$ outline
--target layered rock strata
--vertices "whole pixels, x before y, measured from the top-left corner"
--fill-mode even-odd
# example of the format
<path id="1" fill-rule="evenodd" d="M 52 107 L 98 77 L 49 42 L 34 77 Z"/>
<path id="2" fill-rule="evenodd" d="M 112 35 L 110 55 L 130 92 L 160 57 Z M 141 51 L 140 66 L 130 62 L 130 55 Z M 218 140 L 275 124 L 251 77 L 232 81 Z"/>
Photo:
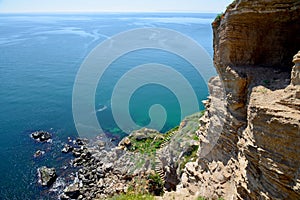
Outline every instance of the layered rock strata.
<path id="1" fill-rule="evenodd" d="M 195 162 L 187 164 L 179 186 L 178 190 L 189 190 L 190 194 L 214 199 L 221 197 L 228 199 L 300 199 L 300 118 L 299 53 L 293 57 L 300 48 L 300 39 L 299 35 L 300 27 L 300 2 L 295 0 L 280 1 L 274 0 L 237 0 L 229 6 L 224 14 L 216 19 L 213 24 L 214 38 L 214 61 L 220 80 L 214 79 L 210 82 L 210 99 L 214 99 L 220 94 L 215 92 L 222 84 L 225 96 L 223 102 L 207 101 L 207 112 L 204 119 L 200 119 L 200 124 L 204 124 L 207 128 L 200 128 L 198 132 L 200 139 L 199 159 Z M 209 147 L 208 138 L 220 131 L 217 143 L 208 154 L 201 152 Z M 222 116 L 220 120 L 215 120 L 216 116 Z M 219 125 L 220 129 L 211 129 Z M 291 60 L 295 62 L 294 68 Z"/>

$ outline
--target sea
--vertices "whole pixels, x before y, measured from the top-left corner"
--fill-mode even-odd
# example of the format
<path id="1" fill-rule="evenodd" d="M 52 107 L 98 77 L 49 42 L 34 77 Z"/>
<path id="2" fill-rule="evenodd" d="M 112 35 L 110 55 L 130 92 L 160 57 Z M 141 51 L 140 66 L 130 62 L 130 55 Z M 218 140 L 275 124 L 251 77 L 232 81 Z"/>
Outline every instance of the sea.
<path id="1" fill-rule="evenodd" d="M 116 36 L 134 30 L 145 29 L 174 31 L 193 41 L 200 46 L 211 60 L 213 53 L 213 36 L 211 24 L 217 14 L 210 13 L 81 13 L 55 14 L 0 14 L 0 200 L 27 199 L 57 199 L 57 194 L 67 181 L 61 178 L 50 189 L 41 187 L 37 181 L 37 168 L 44 165 L 56 168 L 59 177 L 63 177 L 69 165 L 71 156 L 62 154 L 60 150 L 69 137 L 74 138 L 81 136 L 78 131 L 79 123 L 74 118 L 74 110 L 73 98 L 74 86 L 83 63 L 95 48 L 107 41 L 114 42 Z M 103 133 L 113 141 L 118 141 L 128 133 L 119 126 L 115 119 L 111 101 L 115 87 L 124 75 L 142 65 L 154 63 L 158 66 L 167 66 L 188 81 L 195 95 L 198 105 L 196 111 L 203 110 L 202 100 L 208 97 L 207 79 L 203 77 L 210 77 L 216 74 L 212 64 L 204 67 L 203 75 L 185 58 L 173 52 L 145 47 L 136 49 L 121 55 L 111 62 L 97 83 L 91 103 L 93 108 L 93 114 L 96 118 Z M 132 120 L 137 126 L 129 127 L 130 131 L 138 127 L 148 126 L 154 116 L 148 111 L 152 108 L 158 108 L 158 118 L 164 115 L 164 123 L 159 129 L 163 133 L 178 125 L 187 113 L 182 112 L 180 99 L 172 88 L 154 81 L 149 81 L 132 91 L 131 97 L 120 101 L 127 102 L 127 109 Z M 45 143 L 39 143 L 30 138 L 30 133 L 39 130 L 44 130 L 53 134 L 52 141 Z M 44 150 L 45 154 L 38 158 L 32 157 L 37 150 Z M 138 77 L 131 77 L 145 80 L 149 73 L 143 74 L 136 73 Z M 179 79 L 170 81 L 174 86 L 182 84 Z M 186 99 L 193 98 L 188 94 L 183 94 Z M 178 48 L 182 50 L 190 48 L 184 46 Z M 159 69 L 154 74 L 162 74 Z M 99 129 L 94 129 L 96 135 Z M 173 75 L 165 79 L 172 79 Z M 86 77 L 88 83 L 90 77 Z"/>

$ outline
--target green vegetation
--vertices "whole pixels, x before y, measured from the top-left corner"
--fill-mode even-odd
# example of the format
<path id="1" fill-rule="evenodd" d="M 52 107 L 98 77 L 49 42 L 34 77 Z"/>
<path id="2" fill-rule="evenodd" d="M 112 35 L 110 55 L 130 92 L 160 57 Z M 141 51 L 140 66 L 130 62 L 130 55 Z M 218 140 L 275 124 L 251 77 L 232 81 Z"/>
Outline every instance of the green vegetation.
<path id="1" fill-rule="evenodd" d="M 173 132 L 178 130 L 179 128 L 179 126 L 177 126 L 173 128 L 165 133 L 165 136 L 172 134 Z"/>
<path id="2" fill-rule="evenodd" d="M 160 148 L 160 147 L 163 142 L 163 138 L 159 137 L 157 137 L 153 139 L 151 138 L 149 138 L 142 140 L 139 141 L 134 139 L 130 139 L 131 141 L 131 146 L 129 147 L 129 151 L 133 151 L 142 153 L 143 154 L 147 154 L 151 155 L 156 153 L 156 150 Z"/>
<path id="3" fill-rule="evenodd" d="M 198 145 L 195 145 L 190 147 L 191 149 L 188 151 L 187 152 L 183 157 L 183 161 L 180 164 L 180 170 L 181 170 L 185 167 L 186 163 L 193 161 L 195 161 L 198 156 L 197 157 L 197 152 L 199 147 Z"/>
<path id="4" fill-rule="evenodd" d="M 159 175 L 159 174 L 155 173 L 157 174 L 152 174 L 148 176 L 148 182 L 149 180 L 148 186 L 149 192 L 154 195 L 159 196 L 163 194 L 164 192 L 164 185 L 163 181 Z"/>
<path id="5" fill-rule="evenodd" d="M 193 140 L 198 141 L 199 141 L 199 137 L 196 135 L 194 135 Z"/>
<path id="6" fill-rule="evenodd" d="M 266 85 L 270 85 L 270 81 L 268 80 L 263 80 L 263 83 Z"/>
<path id="7" fill-rule="evenodd" d="M 108 199 L 111 200 L 132 200 L 150 200 L 155 199 L 153 195 L 158 196 L 163 195 L 164 191 L 164 184 L 162 180 L 159 175 L 155 173 L 156 174 L 151 174 L 146 177 L 135 177 L 129 185 L 126 194 L 119 194 Z"/>
<path id="8" fill-rule="evenodd" d="M 108 200 L 155 200 L 154 196 L 142 194 L 120 194 L 122 195 L 118 195 L 111 198 Z"/>
<path id="9" fill-rule="evenodd" d="M 208 200 L 204 197 L 201 197 L 201 196 L 196 199 L 198 200 Z M 218 200 L 225 200 L 222 198 L 218 198 Z"/>
<path id="10" fill-rule="evenodd" d="M 131 142 L 131 146 L 127 149 L 130 151 L 139 152 L 143 154 L 146 154 L 151 155 L 155 154 L 157 149 L 161 148 L 163 144 L 170 141 L 171 137 L 175 131 L 177 131 L 179 127 L 178 126 L 163 134 L 158 134 L 152 137 L 147 138 L 142 140 L 137 140 L 133 138 L 129 137 L 129 138 Z"/>
<path id="11" fill-rule="evenodd" d="M 215 21 L 220 21 L 224 15 L 223 11 L 222 13 L 218 14 L 215 19 Z"/>

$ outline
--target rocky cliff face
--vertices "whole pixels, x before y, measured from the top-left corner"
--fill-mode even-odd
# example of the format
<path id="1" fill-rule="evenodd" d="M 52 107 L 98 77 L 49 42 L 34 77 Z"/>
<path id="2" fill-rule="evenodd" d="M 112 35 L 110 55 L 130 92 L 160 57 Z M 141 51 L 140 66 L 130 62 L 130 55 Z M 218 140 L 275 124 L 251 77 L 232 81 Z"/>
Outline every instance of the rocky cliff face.
<path id="1" fill-rule="evenodd" d="M 226 199 L 300 199 L 300 93 L 299 54 L 292 58 L 300 48 L 300 0 L 287 0 L 283 1 L 273 0 L 237 0 L 228 7 L 224 15 L 220 17 L 213 23 L 214 37 L 214 62 L 219 75 L 210 82 L 210 89 L 211 95 L 207 104 L 207 114 L 199 121 L 207 127 L 198 131 L 201 141 L 198 160 L 192 163 L 188 163 L 183 174 L 181 184 L 178 189 L 186 188 L 192 194 L 213 198 L 222 197 Z M 210 148 L 211 135 L 218 137 L 217 143 L 208 154 L 204 150 Z M 222 84 L 225 96 L 220 99 L 220 88 Z M 217 121 L 216 116 L 223 116 Z M 291 60 L 295 62 L 294 68 Z M 220 101 L 212 101 L 217 98 Z"/>

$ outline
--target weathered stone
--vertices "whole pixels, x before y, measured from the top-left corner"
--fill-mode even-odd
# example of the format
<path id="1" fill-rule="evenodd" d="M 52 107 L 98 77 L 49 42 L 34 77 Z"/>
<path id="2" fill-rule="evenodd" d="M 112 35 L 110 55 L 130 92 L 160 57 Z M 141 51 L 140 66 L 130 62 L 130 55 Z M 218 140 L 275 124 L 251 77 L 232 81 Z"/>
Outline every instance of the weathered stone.
<path id="1" fill-rule="evenodd" d="M 291 76 L 290 72 L 292 68 L 291 58 L 299 49 L 300 39 L 299 35 L 300 29 L 300 2 L 296 0 L 281 1 L 277 0 L 236 0 L 228 7 L 224 15 L 213 23 L 214 39 L 214 62 L 220 78 L 212 78 L 209 83 L 210 96 L 205 103 L 207 110 L 204 118 L 200 120 L 201 126 L 197 132 L 200 138 L 199 159 L 193 164 L 187 164 L 182 176 L 182 187 L 186 187 L 193 194 L 195 186 L 198 190 L 198 195 L 214 199 L 221 197 L 225 199 L 300 199 L 299 159 L 300 149 L 299 143 L 300 123 L 300 110 L 299 67 L 299 54 L 294 57 L 295 64 Z M 223 89 L 227 98 L 222 98 L 222 92 L 217 92 Z M 217 143 L 212 139 L 218 137 Z M 289 87 L 290 77 L 292 83 Z"/>
<path id="2" fill-rule="evenodd" d="M 79 184 L 77 183 L 75 183 L 68 186 L 68 187 L 64 189 L 64 194 L 73 199 L 79 198 L 78 197 L 80 194 Z"/>
<path id="3" fill-rule="evenodd" d="M 292 70 L 291 77 L 291 81 L 292 85 L 300 85 L 300 51 L 294 56 L 293 61 L 295 64 Z"/>
<path id="4" fill-rule="evenodd" d="M 65 144 L 62 150 L 61 151 L 61 152 L 66 153 L 68 153 L 72 151 L 73 149 L 73 147 L 67 144 Z"/>
<path id="5" fill-rule="evenodd" d="M 59 197 L 60 200 L 69 200 L 70 198 L 64 193 L 62 193 Z"/>
<path id="6" fill-rule="evenodd" d="M 80 146 L 82 146 L 88 144 L 89 140 L 85 138 L 77 138 L 76 140 L 76 144 Z"/>
<path id="7" fill-rule="evenodd" d="M 49 186 L 56 180 L 56 176 L 57 177 L 55 168 L 48 168 L 45 166 L 38 168 L 39 183 L 43 186 Z"/>
<path id="8" fill-rule="evenodd" d="M 141 141 L 147 139 L 152 139 L 159 134 L 162 134 L 157 131 L 157 130 L 145 128 L 142 128 L 142 129 L 135 131 L 134 131 L 130 134 L 130 138 L 135 139 L 133 140 Z"/>
<path id="9" fill-rule="evenodd" d="M 37 150 L 34 154 L 34 158 L 37 158 L 43 155 L 44 153 L 45 155 L 45 151 L 39 150 Z"/>
<path id="10" fill-rule="evenodd" d="M 49 138 L 50 140 L 52 136 L 49 132 L 45 131 L 38 131 L 31 133 L 31 137 L 36 140 L 41 142 L 45 142 L 49 140 Z"/>
<path id="11" fill-rule="evenodd" d="M 119 146 L 120 147 L 128 148 L 131 144 L 131 142 L 129 138 L 127 137 L 124 138 L 120 141 Z"/>

